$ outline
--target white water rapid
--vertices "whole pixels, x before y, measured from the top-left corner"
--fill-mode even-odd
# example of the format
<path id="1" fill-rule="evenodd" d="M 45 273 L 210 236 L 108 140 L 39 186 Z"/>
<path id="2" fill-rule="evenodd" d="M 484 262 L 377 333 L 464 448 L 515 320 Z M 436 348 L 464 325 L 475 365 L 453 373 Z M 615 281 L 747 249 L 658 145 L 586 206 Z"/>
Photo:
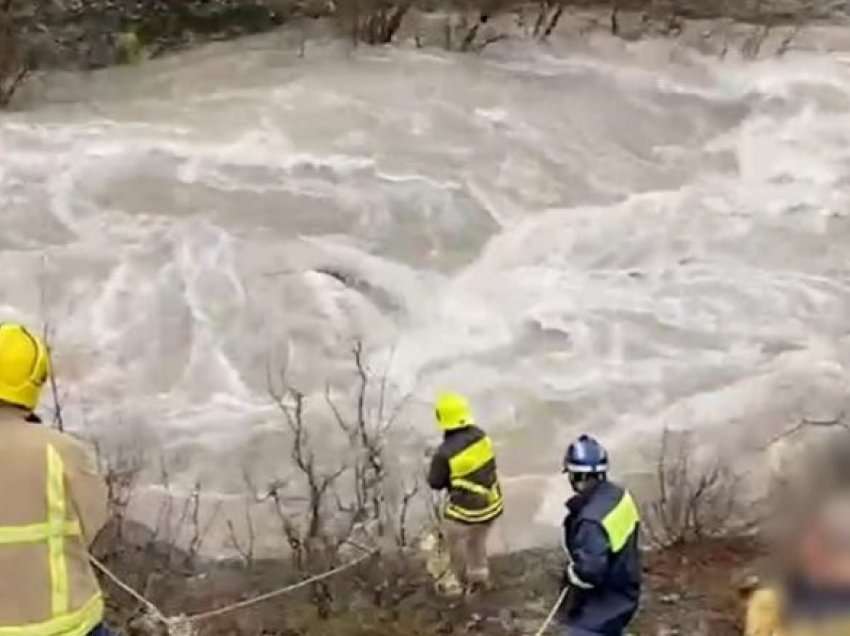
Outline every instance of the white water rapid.
<path id="1" fill-rule="evenodd" d="M 504 44 L 476 56 L 389 48 L 348 51 L 341 45 L 317 44 L 301 59 L 271 36 L 207 47 L 134 67 L 47 79 L 38 101 L 0 118 L 0 317 L 40 325 L 49 318 L 69 425 L 109 439 L 151 444 L 174 457 L 178 479 L 203 479 L 214 491 L 239 492 L 245 461 L 268 478 L 289 460 L 266 436 L 277 420 L 266 393 L 267 368 L 288 362 L 290 380 L 322 402 L 325 378 L 345 383 L 351 342 L 362 337 L 377 373 L 391 360 L 392 399 L 413 390 L 415 398 L 399 419 L 408 439 L 436 441 L 429 402 L 440 388 L 469 393 L 481 423 L 494 435 L 511 499 L 508 528 L 557 522 L 564 490 L 557 472 L 564 444 L 581 429 L 597 433 L 611 446 L 619 472 L 641 471 L 663 426 L 695 427 L 724 448 L 756 445 L 798 417 L 832 417 L 844 406 L 850 350 L 850 66 L 830 54 L 798 53 L 757 63 L 700 57 L 663 42 L 622 43 L 601 39 L 578 45 Z"/>

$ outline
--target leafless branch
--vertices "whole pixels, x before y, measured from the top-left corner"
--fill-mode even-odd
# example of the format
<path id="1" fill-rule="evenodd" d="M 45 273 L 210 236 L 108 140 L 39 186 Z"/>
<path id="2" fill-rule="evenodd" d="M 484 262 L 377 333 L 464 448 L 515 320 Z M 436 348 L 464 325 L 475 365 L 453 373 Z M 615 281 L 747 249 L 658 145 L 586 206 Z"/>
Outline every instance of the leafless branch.
<path id="1" fill-rule="evenodd" d="M 355 47 L 361 42 L 371 45 L 388 44 L 392 42 L 413 4 L 412 0 L 404 0 L 392 3 L 385 0 L 351 0 L 340 5 L 337 17 L 341 22 L 343 30 L 350 36 Z"/>
<path id="2" fill-rule="evenodd" d="M 12 77 L 11 81 L 0 91 L 0 107 L 4 107 L 8 106 L 12 98 L 19 88 L 22 83 L 27 79 L 31 72 L 30 66 L 22 66 Z"/>
<path id="3" fill-rule="evenodd" d="M 369 376 L 363 360 L 363 346 L 362 341 L 357 340 L 353 348 L 353 355 L 358 377 L 360 383 L 357 395 L 357 424 L 362 436 L 365 434 L 366 424 L 366 414 L 365 407 L 368 389 Z"/>
<path id="4" fill-rule="evenodd" d="M 543 35 L 544 40 L 548 38 L 554 31 L 557 27 L 560 21 L 565 9 L 564 3 L 560 2 L 557 8 L 552 16 L 546 29 Z"/>
<path id="5" fill-rule="evenodd" d="M 20 86 L 30 74 L 31 68 L 23 56 L 19 40 L 11 14 L 11 3 L 7 0 L 0 11 L 0 108 L 8 106 L 12 98 Z"/>
<path id="6" fill-rule="evenodd" d="M 193 565 L 213 524 L 221 510 L 222 505 L 222 501 L 217 501 L 214 506 L 213 511 L 208 518 L 206 522 L 202 524 L 200 517 L 200 510 L 202 502 L 202 486 L 200 482 L 196 482 L 192 492 L 187 500 L 189 507 L 192 533 L 188 545 L 188 551 L 186 557 L 186 565 Z"/>
<path id="7" fill-rule="evenodd" d="M 508 34 L 500 33 L 489 36 L 482 41 L 476 48 L 476 52 L 481 52 L 488 46 L 495 43 L 508 39 L 509 38 Z"/>
<path id="8" fill-rule="evenodd" d="M 759 26 L 755 26 L 745 40 L 741 47 L 742 55 L 746 58 L 751 59 L 755 59 L 759 56 L 762 47 L 766 39 L 772 30 L 773 25 L 769 24 Z"/>
<path id="9" fill-rule="evenodd" d="M 384 419 L 386 400 L 387 389 L 391 370 L 395 356 L 396 350 L 395 345 L 391 350 L 387 363 L 380 380 L 380 384 L 378 410 L 377 416 L 378 420 L 382 422 Z"/>
<path id="10" fill-rule="evenodd" d="M 465 52 L 469 51 L 471 47 L 477 36 L 479 30 L 483 23 L 480 18 L 469 30 L 463 40 L 460 47 L 460 52 Z"/>
<path id="11" fill-rule="evenodd" d="M 169 472 L 164 457 L 160 456 L 160 483 L 164 489 L 166 494 L 161 503 L 157 515 L 157 519 L 153 529 L 153 533 L 148 542 L 147 548 L 149 551 L 154 547 L 164 529 L 166 536 L 166 542 L 171 543 L 172 539 L 171 524 L 174 502 Z"/>
<path id="12" fill-rule="evenodd" d="M 348 423 L 343 416 L 333 399 L 331 393 L 331 388 L 329 384 L 326 384 L 325 393 L 325 400 L 334 417 L 340 429 L 350 438 L 356 433 L 354 426 Z"/>
<path id="13" fill-rule="evenodd" d="M 687 435 L 673 446 L 669 430 L 664 430 L 656 470 L 659 493 L 657 499 L 644 506 L 644 528 L 651 543 L 662 546 L 680 544 L 722 534 L 728 530 L 738 508 L 737 493 L 737 477 L 717 460 L 696 467 L 692 460 L 693 450 L 690 439 Z"/>
<path id="14" fill-rule="evenodd" d="M 388 476 L 386 445 L 390 428 L 396 420 L 409 396 L 399 404 L 391 404 L 390 361 L 381 378 L 375 379 L 368 365 L 363 344 L 358 339 L 351 348 L 352 372 L 352 389 L 346 402 L 334 392 L 329 382 L 324 385 L 324 401 L 347 446 L 343 455 L 347 460 L 337 465 L 318 458 L 307 411 L 307 395 L 289 386 L 283 373 L 275 384 L 271 380 L 273 374 L 267 370 L 270 396 L 282 416 L 289 436 L 289 447 L 294 473 L 286 479 L 273 482 L 260 500 L 270 500 L 281 523 L 282 533 L 290 548 L 295 566 L 304 571 L 337 562 L 343 546 L 363 534 L 365 542 L 379 545 L 386 537 L 408 543 L 409 512 L 419 491 L 417 482 L 399 493 L 387 486 Z M 318 586 L 312 589 L 312 598 L 321 615 L 327 611 L 331 588 Z M 286 489 L 305 496 L 298 499 L 286 496 Z M 247 547 L 239 546 L 243 554 Z M 246 476 L 249 487 L 252 480 Z"/>
<path id="15" fill-rule="evenodd" d="M 620 7 L 619 6 L 619 0 L 612 0 L 612 5 L 610 17 L 610 30 L 612 35 L 618 36 L 620 32 L 619 23 L 619 19 L 618 19 Z"/>
<path id="16" fill-rule="evenodd" d="M 51 361 L 51 367 L 48 379 L 52 398 L 52 416 L 53 424 L 60 432 L 64 432 L 63 401 L 59 389 L 57 378 L 57 371 L 52 344 L 53 340 L 53 330 L 50 317 L 51 311 L 49 300 L 47 262 L 45 257 L 42 261 L 39 277 L 39 302 L 44 321 L 42 327 L 42 338 Z M 0 39 L 2 39 L 2 32 L 0 32 Z"/>
<path id="17" fill-rule="evenodd" d="M 548 0 L 541 0 L 539 3 L 539 9 L 537 19 L 533 31 L 533 37 L 538 38 L 543 30 L 543 26 L 549 13 L 549 8 L 550 8 Z"/>
<path id="18" fill-rule="evenodd" d="M 109 517 L 112 521 L 115 533 L 115 537 L 112 547 L 116 549 L 122 544 L 127 511 L 130 505 L 144 461 L 142 455 L 137 453 L 126 456 L 123 448 L 119 448 L 115 457 L 107 458 L 100 443 L 97 439 L 93 444 L 98 471 L 103 476 L 107 489 L 107 506 Z"/>
<path id="19" fill-rule="evenodd" d="M 850 431 L 850 425 L 845 420 L 845 413 L 841 412 L 836 418 L 824 420 L 813 420 L 804 418 L 797 424 L 773 437 L 763 448 L 763 451 L 783 439 L 791 437 L 808 428 L 840 428 Z"/>
<path id="20" fill-rule="evenodd" d="M 410 507 L 412 503 L 418 494 L 420 489 L 420 485 L 418 479 L 409 488 L 404 491 L 399 509 L 399 514 L 397 536 L 397 541 L 399 546 L 404 547 L 408 546 L 408 518 Z"/>

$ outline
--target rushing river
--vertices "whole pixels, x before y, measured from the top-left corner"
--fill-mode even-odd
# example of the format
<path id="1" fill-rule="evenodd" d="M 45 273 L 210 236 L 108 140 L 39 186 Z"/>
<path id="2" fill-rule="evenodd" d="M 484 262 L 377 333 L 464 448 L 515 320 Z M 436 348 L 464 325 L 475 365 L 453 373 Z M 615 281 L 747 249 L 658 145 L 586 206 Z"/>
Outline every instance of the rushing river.
<path id="1" fill-rule="evenodd" d="M 47 78 L 38 101 L 0 118 L 0 318 L 51 324 L 67 422 L 100 437 L 162 448 L 187 484 L 199 477 L 214 490 L 237 493 L 246 461 L 266 478 L 279 471 L 288 456 L 267 440 L 276 419 L 267 394 L 268 369 L 288 368 L 288 379 L 322 407 L 326 379 L 341 391 L 351 384 L 349 353 L 353 340 L 362 339 L 376 375 L 389 368 L 388 403 L 413 393 L 398 422 L 405 439 L 435 441 L 430 400 L 443 387 L 468 393 L 495 439 L 514 504 L 508 518 L 523 524 L 536 515 L 542 527 L 558 518 L 563 491 L 557 472 L 563 446 L 582 429 L 596 432 L 611 445 L 620 472 L 641 471 L 663 426 L 694 427 L 722 446 L 751 448 L 799 417 L 833 417 L 845 402 L 850 352 L 850 67 L 834 55 L 801 53 L 755 63 L 670 53 L 667 42 L 534 46 L 527 43 L 492 46 L 479 56 L 399 49 L 348 50 L 330 43 L 310 46 L 302 60 L 272 36 L 209 47 L 131 68 Z"/>

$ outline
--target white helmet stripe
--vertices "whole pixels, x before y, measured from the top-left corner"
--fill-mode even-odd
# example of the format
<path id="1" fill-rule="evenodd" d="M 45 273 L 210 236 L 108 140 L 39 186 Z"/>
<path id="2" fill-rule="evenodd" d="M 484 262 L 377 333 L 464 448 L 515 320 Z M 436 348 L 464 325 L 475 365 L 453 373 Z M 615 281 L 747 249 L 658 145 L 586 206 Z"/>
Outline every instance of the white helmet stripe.
<path id="1" fill-rule="evenodd" d="M 590 465 L 570 463 L 567 464 L 567 469 L 569 472 L 582 473 L 587 473 L 606 472 L 608 469 L 608 462 L 603 462 L 595 465 Z"/>

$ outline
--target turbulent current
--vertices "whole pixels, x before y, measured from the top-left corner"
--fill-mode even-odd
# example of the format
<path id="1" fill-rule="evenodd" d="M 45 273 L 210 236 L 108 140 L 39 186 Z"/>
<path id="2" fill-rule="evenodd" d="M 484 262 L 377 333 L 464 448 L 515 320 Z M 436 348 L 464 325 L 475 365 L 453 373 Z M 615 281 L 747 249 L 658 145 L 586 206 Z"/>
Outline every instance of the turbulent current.
<path id="1" fill-rule="evenodd" d="M 494 45 L 479 56 L 399 49 L 348 50 L 337 44 L 315 44 L 300 58 L 272 37 L 216 45 L 131 68 L 46 78 L 34 103 L 0 118 L 0 318 L 50 324 L 68 425 L 113 442 L 157 447 L 172 457 L 175 473 L 187 484 L 198 478 L 220 493 L 237 492 L 246 461 L 265 478 L 286 470 L 287 454 L 267 441 L 279 423 L 266 389 L 280 368 L 322 410 L 326 380 L 340 393 L 352 384 L 350 345 L 361 338 L 373 373 L 388 376 L 387 404 L 412 395 L 399 415 L 399 443 L 436 441 L 430 400 L 445 387 L 469 394 L 482 423 L 495 437 L 514 522 L 548 524 L 557 519 L 564 490 L 557 473 L 563 446 L 580 430 L 595 432 L 610 445 L 620 474 L 644 471 L 663 427 L 697 429 L 707 445 L 755 451 L 764 440 L 802 417 L 832 418 L 844 408 L 850 354 L 850 66 L 831 54 L 800 53 L 758 62 L 700 57 L 664 42 Z"/>

